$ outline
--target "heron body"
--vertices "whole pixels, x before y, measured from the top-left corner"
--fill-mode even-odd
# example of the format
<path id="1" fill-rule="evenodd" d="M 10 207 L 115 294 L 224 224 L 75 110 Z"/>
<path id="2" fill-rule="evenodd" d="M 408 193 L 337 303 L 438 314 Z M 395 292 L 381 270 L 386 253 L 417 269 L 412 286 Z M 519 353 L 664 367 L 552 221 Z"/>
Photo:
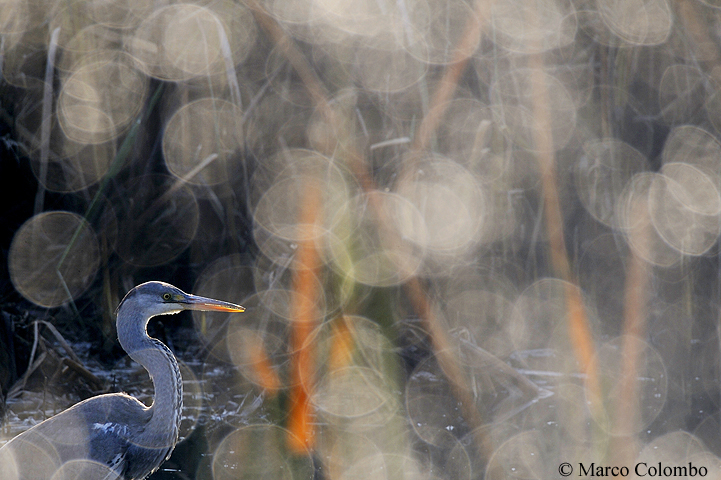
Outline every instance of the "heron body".
<path id="1" fill-rule="evenodd" d="M 147 335 L 147 323 L 153 316 L 178 313 L 183 310 L 210 310 L 242 313 L 243 307 L 229 303 L 188 294 L 173 286 L 162 282 L 147 282 L 132 289 L 120 303 L 117 312 L 117 328 L 119 342 L 128 355 L 148 371 L 154 386 L 154 400 L 149 408 L 133 397 L 123 393 L 101 395 L 83 401 L 35 426 L 14 438 L 0 449 L 0 480 L 38 480 L 64 478 L 122 479 L 127 480 L 144 479 L 169 458 L 177 442 L 182 410 L 182 379 L 176 359 L 166 345 Z"/>

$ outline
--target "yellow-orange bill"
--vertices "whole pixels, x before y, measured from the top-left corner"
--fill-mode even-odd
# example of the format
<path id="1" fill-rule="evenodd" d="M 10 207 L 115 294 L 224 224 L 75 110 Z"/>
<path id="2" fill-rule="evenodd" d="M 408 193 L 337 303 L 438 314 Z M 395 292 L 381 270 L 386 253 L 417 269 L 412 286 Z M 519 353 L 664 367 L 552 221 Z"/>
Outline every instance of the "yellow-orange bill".
<path id="1" fill-rule="evenodd" d="M 244 312 L 245 308 L 239 305 L 213 299 L 191 295 L 190 294 L 184 303 L 188 304 L 188 309 L 194 310 L 209 311 L 236 312 Z"/>

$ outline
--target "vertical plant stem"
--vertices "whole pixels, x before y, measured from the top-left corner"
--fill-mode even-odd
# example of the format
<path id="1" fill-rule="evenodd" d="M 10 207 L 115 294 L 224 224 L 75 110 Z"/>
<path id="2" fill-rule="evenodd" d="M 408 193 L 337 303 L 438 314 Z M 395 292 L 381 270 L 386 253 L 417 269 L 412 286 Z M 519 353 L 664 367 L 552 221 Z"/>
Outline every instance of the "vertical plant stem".
<path id="1" fill-rule="evenodd" d="M 315 435 L 312 407 L 309 396 L 314 386 L 314 375 L 317 360 L 314 343 L 309 341 L 311 334 L 317 325 L 317 314 L 315 302 L 319 295 L 317 283 L 317 274 L 321 264 L 315 242 L 315 238 L 322 209 L 320 187 L 312 181 L 307 181 L 305 187 L 302 202 L 299 206 L 299 227 L 301 231 L 295 259 L 291 305 L 292 330 L 291 337 L 291 347 L 293 354 L 291 377 L 290 406 L 288 428 L 291 433 L 288 444 L 291 450 L 300 453 L 313 448 Z"/>
<path id="2" fill-rule="evenodd" d="M 57 44 L 60 31 L 60 27 L 56 27 L 53 31 L 50 38 L 44 81 L 42 112 L 40 131 L 41 135 L 40 158 L 40 171 L 38 177 L 38 189 L 35 200 L 34 213 L 37 214 L 43 211 L 45 187 L 47 179 L 48 163 L 50 145 L 53 105 L 53 84 L 55 57 L 57 48 Z"/>
<path id="3" fill-rule="evenodd" d="M 601 399 L 601 390 L 595 360 L 595 348 L 581 292 L 577 285 L 577 281 L 571 270 L 567 249 L 565 244 L 563 215 L 559 198 L 556 174 L 555 147 L 553 141 L 550 102 L 545 80 L 543 54 L 537 53 L 530 56 L 533 120 L 533 133 L 534 147 L 541 177 L 543 209 L 552 265 L 557 275 L 567 282 L 565 296 L 567 315 L 567 328 L 575 356 L 579 363 L 582 372 L 586 375 L 587 387 L 591 393 L 592 404 L 591 408 L 597 410 L 602 408 Z M 532 48 L 531 51 L 540 51 L 540 48 Z"/>

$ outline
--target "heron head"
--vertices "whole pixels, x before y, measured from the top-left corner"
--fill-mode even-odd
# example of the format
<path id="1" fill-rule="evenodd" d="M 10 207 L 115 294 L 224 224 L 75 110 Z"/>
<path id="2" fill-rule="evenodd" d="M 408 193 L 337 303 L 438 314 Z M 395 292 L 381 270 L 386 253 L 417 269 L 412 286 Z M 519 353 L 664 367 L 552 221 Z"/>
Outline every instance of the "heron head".
<path id="1" fill-rule="evenodd" d="M 239 305 L 186 293 L 174 286 L 164 282 L 152 281 L 137 286 L 128 292 L 118 306 L 118 313 L 123 305 L 132 305 L 136 309 L 142 311 L 148 318 L 156 315 L 173 314 L 186 310 L 218 311 L 227 312 L 242 312 L 246 309 Z"/>

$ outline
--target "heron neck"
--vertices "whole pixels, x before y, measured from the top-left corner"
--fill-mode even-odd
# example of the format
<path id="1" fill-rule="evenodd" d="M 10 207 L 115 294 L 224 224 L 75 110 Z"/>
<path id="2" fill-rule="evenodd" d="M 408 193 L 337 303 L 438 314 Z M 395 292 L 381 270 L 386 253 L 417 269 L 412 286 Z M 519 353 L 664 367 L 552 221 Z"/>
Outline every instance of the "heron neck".
<path id="1" fill-rule="evenodd" d="M 148 437 L 139 439 L 139 445 L 156 447 L 160 445 L 172 448 L 177 441 L 182 409 L 182 379 L 177 361 L 168 347 L 158 340 L 148 336 L 146 328 L 149 318 L 143 318 L 134 314 L 124 315 L 122 308 L 118 313 L 117 325 L 119 342 L 131 358 L 147 370 L 154 386 L 154 400 L 148 410 L 152 415 L 141 437 Z"/>

